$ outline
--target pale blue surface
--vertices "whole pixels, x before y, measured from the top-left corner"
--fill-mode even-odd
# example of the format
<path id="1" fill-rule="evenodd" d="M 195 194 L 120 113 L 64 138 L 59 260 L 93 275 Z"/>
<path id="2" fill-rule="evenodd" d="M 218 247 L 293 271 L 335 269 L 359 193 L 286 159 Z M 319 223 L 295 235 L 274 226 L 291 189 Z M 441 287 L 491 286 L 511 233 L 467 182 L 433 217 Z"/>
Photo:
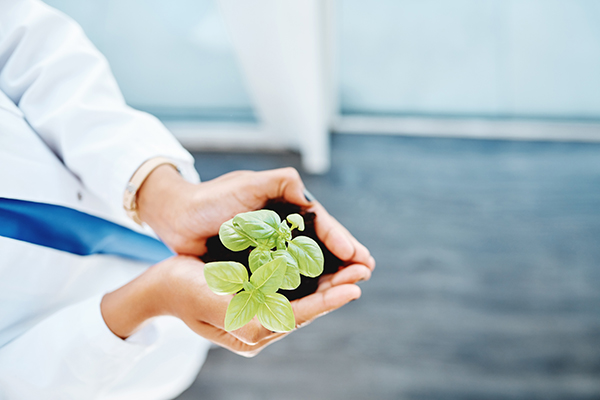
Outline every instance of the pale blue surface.
<path id="1" fill-rule="evenodd" d="M 170 1 L 148 0 L 97 0 L 91 1 L 63 0 L 46 0 L 47 3 L 65 12 L 80 23 L 91 40 L 106 56 L 128 103 L 136 107 L 153 112 L 164 117 L 202 117 L 245 118 L 252 117 L 252 107 L 222 18 L 215 0 L 176 0 Z"/>
<path id="2" fill-rule="evenodd" d="M 600 2 L 593 0 L 383 0 L 374 1 L 341 0 L 338 7 L 339 15 L 340 77 L 343 110 L 347 112 L 401 113 L 454 115 L 533 116 L 556 118 L 600 118 Z"/>
<path id="3" fill-rule="evenodd" d="M 600 119 L 600 1 L 594 0 L 337 0 L 337 26 L 339 51 L 338 74 L 342 109 L 344 113 L 413 114 L 459 116 L 524 117 L 570 119 Z M 163 116 L 180 117 L 246 118 L 252 115 L 252 106 L 215 0 L 177 0 L 168 2 L 155 0 L 47 0 L 50 4 L 63 10 L 80 22 L 92 40 L 108 58 L 129 103 Z"/>

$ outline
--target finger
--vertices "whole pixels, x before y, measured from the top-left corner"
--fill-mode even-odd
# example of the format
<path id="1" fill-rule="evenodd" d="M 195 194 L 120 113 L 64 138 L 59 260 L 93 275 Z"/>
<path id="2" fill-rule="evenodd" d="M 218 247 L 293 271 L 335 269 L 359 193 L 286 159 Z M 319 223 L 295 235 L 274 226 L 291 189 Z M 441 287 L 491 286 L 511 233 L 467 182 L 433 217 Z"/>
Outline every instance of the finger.
<path id="1" fill-rule="evenodd" d="M 268 338 L 252 344 L 245 343 L 222 329 L 201 321 L 194 321 L 188 324 L 194 332 L 210 341 L 235 353 L 247 357 L 252 357 L 259 353 L 264 348 L 268 345 L 284 337 L 288 333 L 279 333 L 272 335 Z"/>
<path id="2" fill-rule="evenodd" d="M 362 281 L 366 281 L 370 279 L 371 275 L 371 271 L 367 266 L 360 264 L 353 264 L 342 269 L 336 273 L 324 276 L 320 279 L 317 291 L 318 292 L 324 291 L 334 286 L 337 286 L 345 284 L 353 284 Z"/>
<path id="3" fill-rule="evenodd" d="M 203 321 L 225 332 L 225 318 L 229 304 L 233 296 L 229 295 L 216 295 L 211 291 L 203 295 L 203 307 L 211 311 L 203 316 Z M 227 333 L 241 342 L 248 344 L 255 344 L 271 337 L 276 334 L 263 327 L 258 320 L 255 318 L 242 327 Z"/>
<path id="4" fill-rule="evenodd" d="M 239 340 L 247 344 L 256 344 L 275 336 L 279 333 L 273 332 L 263 327 L 256 317 L 240 328 L 228 333 L 235 337 Z"/>
<path id="5" fill-rule="evenodd" d="M 334 286 L 330 283 L 333 278 L 334 274 L 324 274 L 319 277 L 317 292 L 318 290 L 319 292 L 319 288 L 323 287 L 323 290 L 332 286 Z"/>
<path id="6" fill-rule="evenodd" d="M 264 200 L 277 199 L 281 198 L 291 203 L 306 207 L 311 205 L 304 195 L 304 185 L 299 174 L 295 168 L 282 168 L 257 173 L 255 181 L 255 192 L 264 198 Z"/>
<path id="7" fill-rule="evenodd" d="M 366 266 L 362 264 L 353 264 L 342 269 L 333 275 L 333 278 L 330 283 L 334 286 L 338 286 L 344 284 L 351 283 L 355 283 L 361 281 L 368 281 L 371 277 L 372 271 Z"/>
<path id="8" fill-rule="evenodd" d="M 344 285 L 335 286 L 321 292 L 317 292 L 292 302 L 297 328 L 309 323 L 316 318 L 337 309 L 351 301 L 359 298 L 361 294 L 360 288 L 353 284 L 342 284 Z"/>
<path id="9" fill-rule="evenodd" d="M 366 247 L 359 242 L 349 233 L 347 229 L 328 213 L 322 205 L 316 201 L 311 209 L 316 215 L 315 228 L 317 235 L 329 250 L 340 259 L 344 261 L 360 263 L 365 265 L 372 270 L 375 268 L 375 261 Z"/>

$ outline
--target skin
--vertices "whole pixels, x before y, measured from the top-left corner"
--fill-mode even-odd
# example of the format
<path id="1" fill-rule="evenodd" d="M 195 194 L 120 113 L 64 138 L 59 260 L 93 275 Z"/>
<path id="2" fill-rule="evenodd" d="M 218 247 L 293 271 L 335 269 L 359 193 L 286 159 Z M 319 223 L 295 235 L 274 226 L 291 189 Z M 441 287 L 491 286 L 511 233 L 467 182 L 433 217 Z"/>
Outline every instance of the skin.
<path id="1" fill-rule="evenodd" d="M 239 213 L 262 208 L 268 200 L 281 198 L 287 201 L 307 208 L 316 214 L 315 226 L 317 234 L 330 251 L 349 265 L 335 274 L 322 276 L 316 293 L 291 302 L 298 327 L 304 326 L 319 316 L 324 315 L 360 297 L 361 292 L 356 283 L 370 278 L 376 263 L 366 248 L 361 244 L 317 202 L 308 202 L 304 196 L 304 186 L 296 170 L 287 168 L 260 172 L 237 171 L 200 184 L 187 183 L 171 166 L 164 165 L 154 170 L 142 185 L 138 193 L 139 217 L 152 228 L 163 241 L 179 255 L 152 266 L 138 277 L 124 286 L 104 296 L 101 305 L 102 314 L 109 329 L 121 338 L 127 338 L 154 316 L 170 315 L 181 319 L 197 334 L 238 354 L 251 357 L 268 345 L 288 334 L 268 331 L 255 319 L 240 329 L 230 332 L 224 330 L 225 311 L 232 296 L 215 295 L 207 286 L 203 272 L 204 263 L 196 257 L 206 252 L 206 240 L 217 234 L 221 224 Z"/>

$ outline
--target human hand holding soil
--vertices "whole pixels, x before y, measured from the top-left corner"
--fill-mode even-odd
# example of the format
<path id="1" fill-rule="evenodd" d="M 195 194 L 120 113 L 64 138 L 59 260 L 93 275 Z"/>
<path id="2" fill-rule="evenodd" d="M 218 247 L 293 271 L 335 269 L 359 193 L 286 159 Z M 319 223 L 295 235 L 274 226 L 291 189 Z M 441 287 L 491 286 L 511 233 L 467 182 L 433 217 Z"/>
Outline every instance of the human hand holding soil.
<path id="1" fill-rule="evenodd" d="M 170 315 L 181 319 L 195 332 L 213 342 L 244 356 L 253 356 L 269 344 L 283 337 L 288 333 L 273 333 L 254 320 L 239 329 L 227 333 L 224 329 L 225 312 L 232 296 L 215 295 L 208 287 L 203 274 L 204 262 L 197 258 L 206 252 L 208 239 L 217 235 L 221 224 L 237 214 L 262 208 L 269 201 L 275 199 L 301 207 L 305 212 L 314 213 L 314 231 L 317 237 L 334 256 L 340 259 L 345 267 L 320 277 L 315 292 L 292 301 L 296 327 L 306 325 L 316 318 L 340 307 L 362 295 L 356 282 L 369 279 L 376 264 L 368 250 L 361 244 L 316 201 L 308 201 L 304 194 L 304 185 L 297 171 L 289 168 L 259 172 L 237 171 L 200 184 L 192 184 L 186 181 L 170 166 L 160 166 L 150 174 L 138 192 L 138 210 L 141 220 L 149 225 L 164 242 L 179 255 L 155 265 L 126 285 L 104 296 L 101 306 L 102 314 L 109 329 L 119 337 L 126 338 L 155 316 Z"/>
<path id="2" fill-rule="evenodd" d="M 249 357 L 256 355 L 269 344 L 284 337 L 287 333 L 274 333 L 266 329 L 255 319 L 241 328 L 230 332 L 224 330 L 225 313 L 229 302 L 233 296 L 225 296 L 214 294 L 207 286 L 203 272 L 204 263 L 193 256 L 175 256 L 153 266 L 128 284 L 104 296 L 101 307 L 103 317 L 110 330 L 119 337 L 126 338 L 132 334 L 151 318 L 162 315 L 170 315 L 181 319 L 196 333 L 209 340 L 238 354 Z M 356 282 L 369 279 L 372 271 L 366 266 L 359 264 L 353 264 L 335 273 L 321 277 L 317 292 L 291 302 L 297 328 L 306 325 L 318 317 L 326 314 L 360 297 L 361 291 Z"/>
<path id="3" fill-rule="evenodd" d="M 376 265 L 368 250 L 360 243 L 316 201 L 308 201 L 304 194 L 304 185 L 297 171 L 292 168 L 284 168 L 259 172 L 247 171 L 236 171 L 199 184 L 192 184 L 186 181 L 170 166 L 161 166 L 151 173 L 138 191 L 138 206 L 140 218 L 149 225 L 166 244 L 178 254 L 201 255 L 205 253 L 207 239 L 218 234 L 221 224 L 240 213 L 261 209 L 270 200 L 276 199 L 300 206 L 308 212 L 315 212 L 315 230 L 318 237 L 332 253 L 347 264 L 360 263 L 373 270 Z"/>

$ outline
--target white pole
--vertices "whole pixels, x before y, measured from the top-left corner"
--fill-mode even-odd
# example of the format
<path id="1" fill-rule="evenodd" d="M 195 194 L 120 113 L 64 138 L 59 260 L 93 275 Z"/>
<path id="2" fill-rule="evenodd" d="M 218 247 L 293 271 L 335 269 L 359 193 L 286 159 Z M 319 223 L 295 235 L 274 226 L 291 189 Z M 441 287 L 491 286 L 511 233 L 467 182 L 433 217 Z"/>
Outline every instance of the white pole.
<path id="1" fill-rule="evenodd" d="M 224 17 L 258 116 L 265 130 L 273 137 L 284 135 L 300 150 L 304 169 L 311 173 L 324 173 L 330 168 L 330 152 L 329 135 L 332 102 L 329 43 L 330 39 L 328 29 L 332 9 L 331 0 L 219 0 Z"/>

